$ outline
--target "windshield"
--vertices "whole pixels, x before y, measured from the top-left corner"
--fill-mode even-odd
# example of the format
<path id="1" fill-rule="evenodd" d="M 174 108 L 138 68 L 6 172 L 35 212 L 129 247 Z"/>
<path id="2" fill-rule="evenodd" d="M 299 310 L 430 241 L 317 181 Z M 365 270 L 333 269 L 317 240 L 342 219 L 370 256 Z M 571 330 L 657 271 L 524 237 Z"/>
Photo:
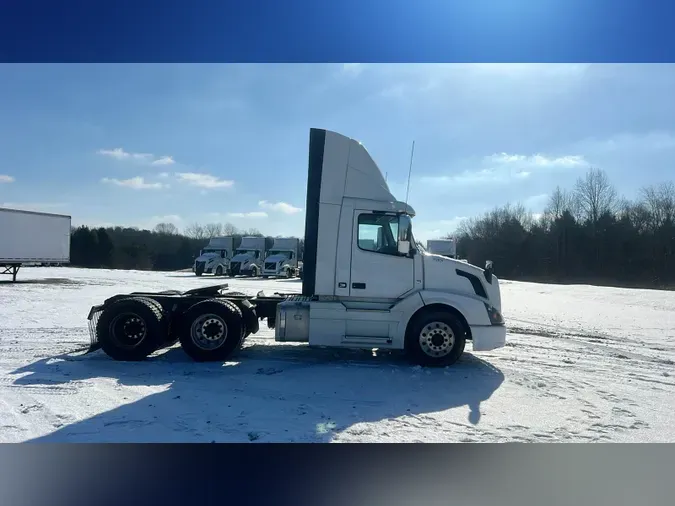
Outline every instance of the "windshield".
<path id="1" fill-rule="evenodd" d="M 237 249 L 235 254 L 247 254 L 253 256 L 257 258 L 259 257 L 259 251 L 255 250 L 247 249 Z"/>
<path id="2" fill-rule="evenodd" d="M 271 250 L 269 253 L 270 256 L 277 255 L 282 255 L 287 258 L 290 258 L 290 253 L 289 251 Z"/>

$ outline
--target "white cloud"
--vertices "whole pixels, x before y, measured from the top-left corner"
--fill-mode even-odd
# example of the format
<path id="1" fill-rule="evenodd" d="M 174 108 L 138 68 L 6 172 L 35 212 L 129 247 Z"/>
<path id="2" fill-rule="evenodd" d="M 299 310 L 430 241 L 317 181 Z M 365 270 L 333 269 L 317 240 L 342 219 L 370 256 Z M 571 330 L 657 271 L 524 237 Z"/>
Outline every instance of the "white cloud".
<path id="1" fill-rule="evenodd" d="M 6 184 L 15 182 L 15 178 L 11 176 L 7 175 L 0 174 L 0 184 L 6 183 Z"/>
<path id="2" fill-rule="evenodd" d="M 434 185 L 446 185 L 450 184 L 459 185 L 468 185 L 505 182 L 508 180 L 508 172 L 493 170 L 495 169 L 481 169 L 483 170 L 471 171 L 467 170 L 457 174 L 446 176 L 424 176 L 421 178 L 422 182 Z"/>
<path id="3" fill-rule="evenodd" d="M 175 164 L 175 161 L 172 156 L 166 156 L 168 155 L 157 157 L 150 153 L 137 153 L 127 152 L 121 148 L 116 148 L 112 149 L 100 149 L 97 153 L 100 155 L 109 157 L 121 161 L 130 161 L 143 163 L 147 163 L 154 166 L 163 166 Z"/>
<path id="4" fill-rule="evenodd" d="M 257 211 L 252 212 L 246 212 L 248 213 L 239 212 L 227 213 L 227 217 L 238 218 L 267 218 L 268 216 L 267 212 Z"/>
<path id="5" fill-rule="evenodd" d="M 168 186 L 160 182 L 154 183 L 150 183 L 145 181 L 143 177 L 138 176 L 133 178 L 122 180 L 117 179 L 113 178 L 103 178 L 101 182 L 134 189 L 136 190 L 149 189 L 160 189 L 165 188 Z"/>
<path id="6" fill-rule="evenodd" d="M 210 174 L 196 173 L 179 173 L 175 175 L 180 181 L 193 186 L 212 189 L 215 188 L 228 188 L 233 186 L 234 181 L 230 180 L 224 180 Z"/>
<path id="7" fill-rule="evenodd" d="M 559 157 L 549 157 L 539 154 L 528 156 L 516 154 L 498 153 L 489 156 L 485 158 L 485 162 L 490 162 L 498 164 L 518 164 L 522 166 L 545 167 L 552 167 L 571 168 L 588 165 L 583 156 L 579 155 L 570 155 Z"/>
<path id="8" fill-rule="evenodd" d="M 128 160 L 145 161 L 149 161 L 153 159 L 153 155 L 148 153 L 132 153 L 124 151 L 122 148 L 115 148 L 113 149 L 102 149 L 98 151 L 98 154 L 110 157 L 119 160 Z"/>
<path id="9" fill-rule="evenodd" d="M 290 204 L 284 202 L 280 202 L 274 203 L 263 200 L 259 202 L 259 206 L 265 209 L 289 215 L 296 214 L 303 210 Z"/>
<path id="10" fill-rule="evenodd" d="M 461 172 L 449 175 L 429 176 L 422 176 L 422 182 L 437 185 L 455 185 L 504 184 L 514 180 L 521 180 L 529 178 L 538 171 L 548 170 L 574 169 L 589 166 L 583 155 L 571 155 L 552 157 L 539 154 L 529 155 L 502 153 L 496 153 L 485 157 L 477 165 L 484 167 L 473 170 L 465 170 Z"/>
<path id="11" fill-rule="evenodd" d="M 159 166 L 170 165 L 175 164 L 175 160 L 170 156 L 162 156 L 151 163 L 152 165 Z"/>

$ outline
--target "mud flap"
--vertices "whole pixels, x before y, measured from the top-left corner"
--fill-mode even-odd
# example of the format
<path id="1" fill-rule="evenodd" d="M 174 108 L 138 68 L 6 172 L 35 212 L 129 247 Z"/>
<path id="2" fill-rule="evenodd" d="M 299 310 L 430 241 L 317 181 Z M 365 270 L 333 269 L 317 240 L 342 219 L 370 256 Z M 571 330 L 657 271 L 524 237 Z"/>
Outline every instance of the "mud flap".
<path id="1" fill-rule="evenodd" d="M 86 351 L 85 354 L 91 353 L 98 350 L 101 346 L 98 340 L 96 329 L 98 322 L 99 318 L 103 311 L 103 306 L 93 306 L 90 310 L 87 318 L 90 338 L 90 343 L 89 347 Z"/>

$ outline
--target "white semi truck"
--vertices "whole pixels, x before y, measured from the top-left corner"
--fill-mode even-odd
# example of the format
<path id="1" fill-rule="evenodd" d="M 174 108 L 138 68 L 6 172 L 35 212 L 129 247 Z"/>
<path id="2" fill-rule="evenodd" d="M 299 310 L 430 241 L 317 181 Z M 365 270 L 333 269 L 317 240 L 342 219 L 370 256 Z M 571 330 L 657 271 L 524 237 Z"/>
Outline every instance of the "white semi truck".
<path id="1" fill-rule="evenodd" d="M 456 241 L 453 239 L 440 239 L 436 240 L 428 240 L 426 248 L 429 253 L 440 255 L 449 258 L 457 258 L 456 247 Z"/>
<path id="2" fill-rule="evenodd" d="M 413 208 L 393 197 L 379 168 L 361 143 L 337 133 L 321 129 L 310 129 L 302 294 L 258 293 L 255 297 L 229 292 L 226 284 L 192 290 L 154 293 L 139 292 L 116 295 L 91 308 L 88 316 L 92 351 L 100 348 L 115 360 L 142 360 L 155 351 L 179 341 L 183 350 L 196 361 L 225 361 L 238 350 L 247 336 L 258 331 L 261 320 L 274 329 L 277 342 L 300 342 L 320 347 L 402 350 L 416 363 L 426 366 L 446 366 L 455 362 L 463 353 L 466 341 L 472 341 L 474 352 L 493 350 L 505 345 L 506 336 L 499 282 L 493 272 L 492 262 L 487 262 L 485 269 L 418 250 L 412 231 Z"/>
<path id="3" fill-rule="evenodd" d="M 197 277 L 205 273 L 210 273 L 216 276 L 222 276 L 229 273 L 230 263 L 233 253 L 233 248 L 234 238 L 230 236 L 224 237 L 215 237 L 210 239 L 208 245 L 200 251 L 200 255 L 195 260 L 193 269 Z"/>
<path id="4" fill-rule="evenodd" d="M 272 276 L 289 278 L 296 277 L 299 273 L 299 267 L 298 260 L 300 240 L 297 238 L 275 238 L 274 242 L 265 259 L 262 274 L 264 278 Z"/>
<path id="5" fill-rule="evenodd" d="M 37 212 L 5 208 L 0 208 L 0 274 L 10 274 L 14 283 L 21 265 L 40 264 L 61 264 L 70 262 L 70 248 L 71 216 L 65 215 Z"/>
<path id="6" fill-rule="evenodd" d="M 266 237 L 243 237 L 239 246 L 236 250 L 234 255 L 230 263 L 230 276 L 245 275 L 251 277 L 256 277 L 262 274 L 263 266 L 263 261 L 265 257 L 266 249 Z"/>

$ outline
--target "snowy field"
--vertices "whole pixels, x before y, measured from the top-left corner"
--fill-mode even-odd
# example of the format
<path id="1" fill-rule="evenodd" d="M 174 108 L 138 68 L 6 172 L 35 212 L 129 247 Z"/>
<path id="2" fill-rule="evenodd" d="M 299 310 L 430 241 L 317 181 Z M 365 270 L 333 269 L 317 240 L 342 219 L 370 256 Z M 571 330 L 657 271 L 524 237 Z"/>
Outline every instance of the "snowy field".
<path id="1" fill-rule="evenodd" d="M 196 364 L 177 347 L 161 352 L 144 363 L 114 363 L 100 351 L 86 356 L 80 351 L 89 344 L 86 317 L 90 307 L 117 293 L 140 290 L 186 289 L 229 281 L 231 289 L 253 294 L 259 291 L 300 292 L 300 281 L 197 278 L 190 273 L 162 273 L 54 268 L 25 268 L 19 273 L 19 283 L 13 285 L 0 278 L 0 442 L 50 441 L 167 442 L 675 442 L 675 292 L 571 286 L 559 286 L 503 281 L 502 297 L 509 330 L 507 347 L 488 353 L 472 354 L 470 343 L 462 360 L 451 368 L 426 370 L 411 366 L 398 355 L 374 356 L 372 352 L 326 351 L 273 342 L 273 332 L 263 323 L 261 333 L 250 337 L 236 361 L 220 364 Z"/>

